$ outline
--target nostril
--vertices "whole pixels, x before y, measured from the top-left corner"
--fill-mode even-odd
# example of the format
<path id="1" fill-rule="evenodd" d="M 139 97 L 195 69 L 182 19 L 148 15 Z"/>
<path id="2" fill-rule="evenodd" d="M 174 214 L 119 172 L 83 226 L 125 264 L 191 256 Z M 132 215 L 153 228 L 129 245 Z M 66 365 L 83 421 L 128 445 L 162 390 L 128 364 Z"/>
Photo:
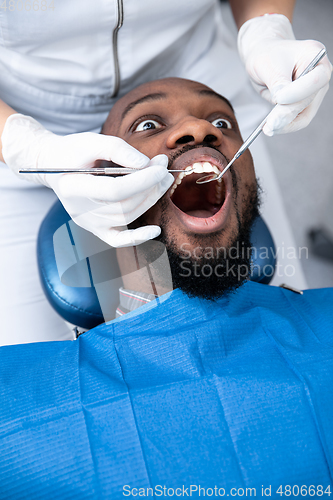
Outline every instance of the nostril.
<path id="1" fill-rule="evenodd" d="M 215 142 L 217 139 L 217 137 L 216 136 L 212 134 L 209 134 L 205 137 L 204 142 L 211 143 Z"/>
<path id="2" fill-rule="evenodd" d="M 186 135 L 184 136 L 179 138 L 176 142 L 178 144 L 186 144 L 190 142 L 194 142 L 194 137 L 190 135 Z"/>

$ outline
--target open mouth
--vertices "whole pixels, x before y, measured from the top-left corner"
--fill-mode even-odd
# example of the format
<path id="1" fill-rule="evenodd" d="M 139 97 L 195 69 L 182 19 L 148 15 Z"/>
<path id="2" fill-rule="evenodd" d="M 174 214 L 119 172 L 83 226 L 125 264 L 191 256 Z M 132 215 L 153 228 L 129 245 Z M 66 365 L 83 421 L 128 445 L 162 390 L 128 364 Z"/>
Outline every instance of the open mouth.
<path id="1" fill-rule="evenodd" d="M 197 162 L 185 168 L 183 172 L 179 173 L 170 191 L 170 199 L 177 208 L 189 216 L 200 218 L 209 218 L 216 214 L 221 208 L 225 200 L 225 183 L 222 179 L 201 185 L 196 184 L 196 180 L 206 173 L 215 173 L 219 175 L 220 171 L 216 166 L 209 162 Z"/>
<path id="2" fill-rule="evenodd" d="M 221 152 L 208 147 L 198 147 L 185 152 L 174 161 L 171 168 L 182 169 L 175 179 L 174 183 L 170 189 L 169 196 L 171 207 L 178 222 L 188 230 L 192 232 L 201 233 L 208 233 L 220 230 L 226 224 L 230 210 L 232 185 L 231 178 L 228 171 L 222 179 L 205 184 L 196 184 L 196 180 L 206 174 L 212 173 L 219 174 L 227 164 L 227 160 Z"/>

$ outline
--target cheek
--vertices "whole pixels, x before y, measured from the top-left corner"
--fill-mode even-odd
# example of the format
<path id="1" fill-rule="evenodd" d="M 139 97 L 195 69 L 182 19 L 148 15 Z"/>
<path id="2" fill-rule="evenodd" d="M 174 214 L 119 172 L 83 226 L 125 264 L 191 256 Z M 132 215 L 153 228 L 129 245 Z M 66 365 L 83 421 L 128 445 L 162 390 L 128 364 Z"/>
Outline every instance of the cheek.
<path id="1" fill-rule="evenodd" d="M 253 189 L 256 189 L 257 182 L 251 154 L 247 150 L 235 163 L 235 173 L 237 177 L 237 185 L 238 189 L 237 198 L 235 201 L 241 214 L 248 202 L 248 198 Z M 231 169 L 234 167 L 232 165 Z"/>
<path id="2" fill-rule="evenodd" d="M 235 163 L 235 167 L 231 166 L 231 169 L 234 168 L 238 177 L 239 187 L 241 188 L 244 183 L 251 184 L 249 183 L 255 182 L 255 172 L 251 153 L 247 150 Z"/>

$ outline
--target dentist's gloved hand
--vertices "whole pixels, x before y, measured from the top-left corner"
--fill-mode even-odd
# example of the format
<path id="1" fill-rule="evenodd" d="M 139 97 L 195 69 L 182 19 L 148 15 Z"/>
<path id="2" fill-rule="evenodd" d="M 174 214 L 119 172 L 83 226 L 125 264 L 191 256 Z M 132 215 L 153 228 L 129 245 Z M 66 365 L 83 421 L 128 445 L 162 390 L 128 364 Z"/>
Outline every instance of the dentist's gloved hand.
<path id="1" fill-rule="evenodd" d="M 294 81 L 304 70 L 311 61 L 324 46 L 319 42 L 311 40 L 299 41 L 295 40 L 291 24 L 287 17 L 279 14 L 264 14 L 266 15 L 250 19 L 241 26 L 238 36 L 238 50 L 255 89 L 266 99 L 272 103 L 281 105 L 276 108 L 263 128 L 263 132 L 267 135 L 296 131 L 307 126 L 315 115 L 328 89 L 328 83 L 331 77 L 332 65 L 326 57 L 311 71 L 298 80 Z"/>
<path id="2" fill-rule="evenodd" d="M 19 176 L 47 186 L 53 189 L 69 214 L 78 225 L 91 232 L 111 246 L 119 247 L 139 244 L 160 235 L 160 226 L 147 226 L 128 231 L 126 225 L 136 219 L 150 208 L 170 187 L 174 179 L 167 170 L 168 160 L 165 155 L 159 155 L 151 160 L 147 157 L 119 138 L 89 132 L 64 136 L 58 136 L 47 130 L 33 118 L 18 114 L 13 114 L 7 120 L 1 137 L 3 156 L 7 165 Z M 87 168 L 94 165 L 96 159 L 108 160 L 120 165 L 139 169 L 135 173 L 115 178 L 82 174 L 18 174 L 19 169 L 30 168 L 45 170 L 54 168 L 69 169 Z"/>

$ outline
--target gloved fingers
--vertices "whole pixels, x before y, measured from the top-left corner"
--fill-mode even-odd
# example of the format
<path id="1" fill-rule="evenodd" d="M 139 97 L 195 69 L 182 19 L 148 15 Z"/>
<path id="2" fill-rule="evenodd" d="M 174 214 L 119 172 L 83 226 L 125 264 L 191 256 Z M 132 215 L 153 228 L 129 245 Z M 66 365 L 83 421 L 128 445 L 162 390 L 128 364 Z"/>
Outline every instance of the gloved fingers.
<path id="1" fill-rule="evenodd" d="M 132 222 L 149 209 L 155 202 L 149 203 L 148 194 L 149 193 L 145 192 L 126 200 L 105 205 L 106 204 L 87 203 L 89 204 L 81 203 L 81 211 L 76 210 L 76 218 L 88 216 L 89 213 L 96 218 L 94 224 L 100 226 L 104 225 L 111 226 L 121 226 Z"/>
<path id="2" fill-rule="evenodd" d="M 316 114 L 325 95 L 327 91 L 329 86 L 327 85 L 317 93 L 311 103 L 296 115 L 294 119 L 290 122 L 284 126 L 277 129 L 273 131 L 273 134 L 270 132 L 268 135 L 278 134 L 293 132 L 300 130 L 308 125 Z M 283 107 L 290 105 L 282 105 Z"/>
<path id="3" fill-rule="evenodd" d="M 74 222 L 80 226 L 92 232 L 98 236 L 105 231 L 115 227 L 125 226 L 140 216 L 131 217 L 121 212 L 117 213 L 111 213 L 106 210 L 106 207 L 98 208 L 94 208 L 87 212 L 81 211 L 77 211 L 71 216 Z M 116 204 L 119 205 L 121 211 L 121 203 Z"/>
<path id="4" fill-rule="evenodd" d="M 283 75 L 277 71 L 277 67 L 271 67 L 270 63 L 263 66 L 265 71 L 260 71 L 259 76 L 256 72 L 256 76 L 250 75 L 250 80 L 254 88 L 259 95 L 272 104 L 276 104 L 275 95 L 282 89 L 291 84 L 291 77 Z"/>
<path id="5" fill-rule="evenodd" d="M 281 102 L 277 101 L 277 94 L 297 80 L 298 78 L 318 53 L 325 48 L 322 43 L 312 40 L 276 40 L 270 43 L 268 48 L 264 54 L 257 54 L 257 60 L 252 63 L 255 69 L 254 74 L 257 75 L 257 82 L 266 84 L 270 91 L 272 96 L 272 102 L 282 104 L 289 104 L 300 100 L 314 93 L 329 82 L 331 74 L 331 65 L 327 57 L 323 58 L 317 66 L 307 74 L 313 76 L 310 78 L 305 74 L 300 81 L 307 82 L 303 86 L 308 86 L 309 90 L 304 93 L 304 89 L 300 89 L 304 96 L 296 94 L 294 99 L 289 102 Z M 322 82 L 318 85 L 318 79 Z M 298 86 L 292 85 L 296 87 L 295 92 Z M 313 84 L 313 89 L 310 88 Z"/>
<path id="6" fill-rule="evenodd" d="M 277 105 L 271 112 L 263 129 L 264 134 L 270 136 L 280 133 L 286 127 L 300 114 L 305 107 L 305 103 L 297 103 L 297 105 Z"/>
<path id="7" fill-rule="evenodd" d="M 163 154 L 159 154 L 152 158 L 149 163 L 148 166 L 154 166 L 158 165 L 162 166 L 166 168 L 168 167 L 168 159 L 167 155 Z"/>
<path id="8" fill-rule="evenodd" d="M 65 170 L 75 168 L 85 168 L 93 166 L 97 159 L 111 161 L 119 165 L 139 169 L 143 168 L 149 164 L 149 158 L 131 146 L 122 139 L 117 137 L 103 135 L 95 133 L 87 132 L 85 133 L 73 134 L 61 137 L 49 133 L 44 140 L 37 161 L 37 168 L 46 170 L 49 168 L 61 168 Z"/>
<path id="9" fill-rule="evenodd" d="M 274 103 L 273 98 L 274 93 L 291 83 L 295 64 L 295 58 L 293 48 L 294 44 L 298 43 L 297 41 L 283 40 L 275 40 L 267 45 L 270 48 L 261 47 L 249 54 L 246 64 L 246 69 L 253 85 L 257 92 L 270 102 Z"/>
<path id="10" fill-rule="evenodd" d="M 123 198 L 120 202 L 122 206 L 123 213 L 128 213 L 133 210 L 136 211 L 138 206 L 144 203 L 146 210 L 149 208 L 170 188 L 174 181 L 174 177 L 165 169 L 164 170 L 165 175 L 162 180 L 152 185 L 153 180 L 149 177 L 147 183 L 137 184 L 137 189 L 131 193 L 130 190 L 124 191 L 122 193 Z M 95 199 L 94 202 L 109 205 L 110 206 L 113 202 Z M 159 167 L 150 167 L 153 169 L 158 168 L 160 169 L 164 167 Z M 156 181 L 161 177 L 156 177 Z M 141 172 L 145 175 L 146 175 L 146 172 Z M 145 170 L 148 170 L 148 166 Z M 138 175 L 136 173 L 132 175 Z"/>
<path id="11" fill-rule="evenodd" d="M 88 219 L 94 218 L 89 223 L 91 227 L 113 227 L 122 226 L 132 222 L 142 215 L 153 206 L 169 187 L 169 181 L 165 180 L 147 192 L 141 193 L 134 197 L 121 202 L 113 203 L 109 205 L 101 205 L 90 202 L 80 204 L 80 210 L 76 206 L 75 215 L 69 212 L 75 222 L 80 225 L 84 224 L 84 218 L 88 224 Z"/>
<path id="12" fill-rule="evenodd" d="M 82 227 L 96 234 L 97 229 L 100 231 L 106 228 L 122 226 L 134 221 L 154 205 L 157 201 L 170 187 L 169 176 L 151 189 L 120 202 L 115 202 L 108 204 L 102 204 L 94 202 L 86 198 L 78 198 L 74 200 L 70 197 L 65 198 L 56 190 L 58 196 L 62 202 L 65 208 L 75 222 Z"/>
<path id="13" fill-rule="evenodd" d="M 281 134 L 299 130 L 307 126 L 316 114 L 325 95 L 329 87 L 328 83 L 325 87 L 315 94 L 295 104 L 285 105 L 278 105 L 271 113 L 263 129 L 263 131 L 266 135 L 271 136 L 275 134 Z"/>
<path id="14" fill-rule="evenodd" d="M 265 86 L 257 83 L 251 79 L 251 83 L 257 93 L 263 98 L 272 104 L 276 104 L 272 101 L 272 96 L 270 90 Z"/>
<path id="15" fill-rule="evenodd" d="M 79 226 L 92 233 L 106 243 L 114 247 L 121 247 L 137 245 L 156 237 L 162 232 L 159 226 L 151 225 L 141 227 L 133 230 L 129 230 L 126 225 L 114 226 L 107 221 L 107 223 L 103 220 L 101 225 L 101 219 L 92 212 L 89 213 L 73 217 L 73 221 Z"/>
<path id="16" fill-rule="evenodd" d="M 98 203 L 118 202 L 136 195 L 141 192 L 149 190 L 155 185 L 160 183 L 164 178 L 168 178 L 170 185 L 173 180 L 173 176 L 169 174 L 166 168 L 161 166 L 152 166 L 124 176 L 115 178 L 82 174 L 62 174 L 61 179 L 58 180 L 58 190 L 64 198 L 75 197 L 87 198 Z M 52 188 L 52 178 L 50 184 Z"/>
<path id="17" fill-rule="evenodd" d="M 113 225 L 117 226 L 131 223 L 146 212 L 155 205 L 157 201 L 161 198 L 170 187 L 169 180 L 165 179 L 158 185 L 153 188 L 147 192 L 141 198 L 136 197 L 135 202 L 136 200 L 135 206 L 132 202 L 132 200 L 127 200 L 121 203 L 121 214 L 120 212 L 115 216 L 113 216 L 113 220 L 115 221 Z M 106 212 L 105 208 L 103 212 Z"/>
<path id="18" fill-rule="evenodd" d="M 264 48 L 258 49 L 249 55 L 246 64 L 246 68 L 248 72 L 255 90 L 265 99 L 275 104 L 290 104 L 301 100 L 316 92 L 321 88 L 327 84 L 331 76 L 332 66 L 327 56 L 323 58 L 317 66 L 306 75 L 299 79 L 296 78 L 304 71 L 312 60 L 324 46 L 319 42 L 311 40 L 300 41 L 290 40 L 272 40 L 264 50 Z"/>
<path id="19" fill-rule="evenodd" d="M 279 106 L 269 118 L 263 130 L 265 134 L 271 135 L 297 129 L 302 128 L 309 122 L 309 117 L 314 115 L 322 98 L 323 92 L 331 77 L 332 67 L 327 57 L 323 58 L 317 66 L 307 74 L 297 79 L 324 46 L 320 42 L 312 40 L 299 41 L 295 39 L 290 21 L 285 16 L 278 14 L 267 14 L 249 20 L 240 28 L 238 36 L 238 50 L 254 87 L 263 98 Z"/>
<path id="20" fill-rule="evenodd" d="M 126 226 L 122 227 L 108 229 L 103 231 L 96 235 L 101 239 L 111 246 L 118 248 L 122 247 L 135 246 L 157 237 L 162 232 L 159 226 L 150 225 L 142 227 L 132 230 L 127 229 Z"/>
<path id="21" fill-rule="evenodd" d="M 112 161 L 122 166 L 138 169 L 142 169 L 148 165 L 150 161 L 148 157 L 127 143 L 122 139 L 117 137 L 98 134 L 99 140 L 96 144 L 92 160 L 101 159 Z M 98 138 L 94 137 L 93 142 Z"/>
<path id="22" fill-rule="evenodd" d="M 116 225 L 122 225 L 131 222 L 144 213 L 156 203 L 165 193 L 170 187 L 173 182 L 170 183 L 168 176 L 159 183 L 151 188 L 119 202 L 114 203 L 106 202 L 96 204 L 96 210 L 98 210 L 100 214 L 105 214 L 114 216 L 118 215 L 122 215 L 127 219 Z"/>
<path id="23" fill-rule="evenodd" d="M 273 94 L 272 99 L 278 104 L 291 104 L 305 99 L 314 94 L 327 85 L 331 77 L 332 69 L 331 64 L 326 57 L 327 61 L 319 64 L 319 65 L 307 74 L 285 86 Z"/>

